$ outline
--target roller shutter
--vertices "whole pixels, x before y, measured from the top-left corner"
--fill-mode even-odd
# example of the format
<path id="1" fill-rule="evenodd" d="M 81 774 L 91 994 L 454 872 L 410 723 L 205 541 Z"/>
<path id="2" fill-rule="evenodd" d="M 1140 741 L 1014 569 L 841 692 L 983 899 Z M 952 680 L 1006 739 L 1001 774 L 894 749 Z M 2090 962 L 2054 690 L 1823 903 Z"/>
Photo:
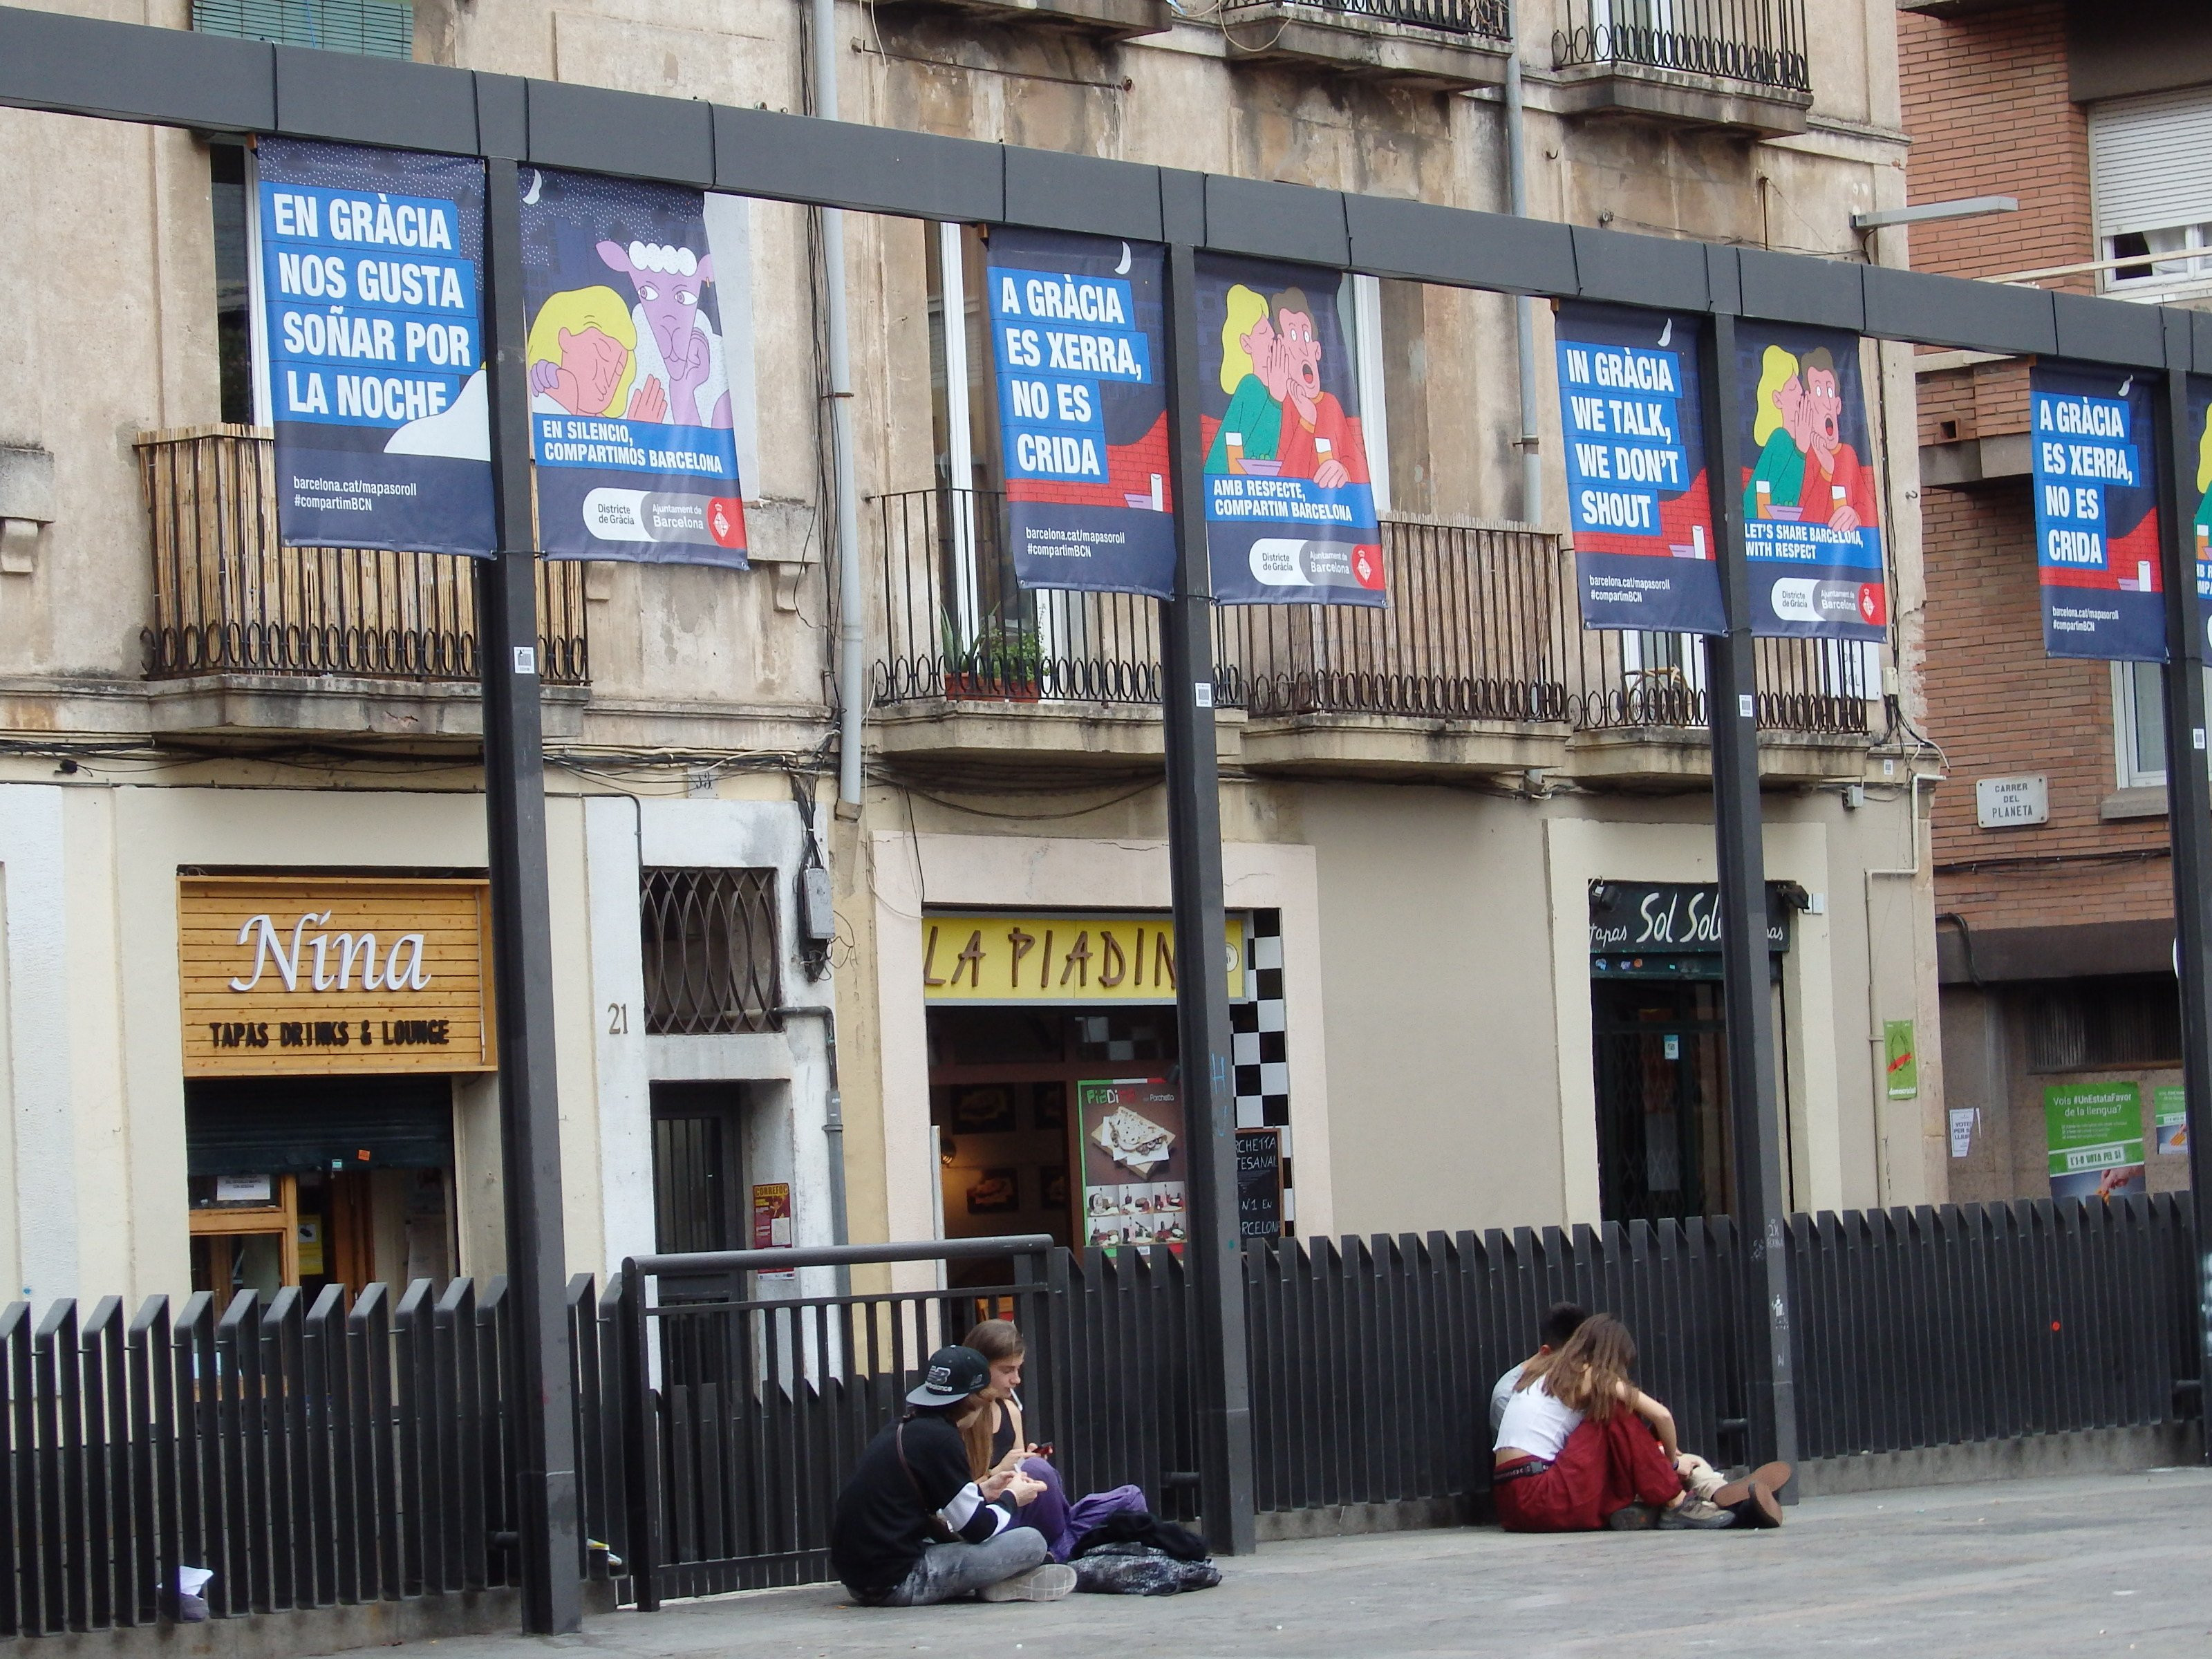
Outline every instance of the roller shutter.
<path id="1" fill-rule="evenodd" d="M 2088 121 L 2094 218 L 2100 239 L 2212 222 L 2212 86 L 2091 105 Z"/>
<path id="2" fill-rule="evenodd" d="M 452 1084 L 445 1076 L 386 1078 L 203 1079 L 186 1082 L 187 1164 L 190 1176 L 307 1173 L 333 1169 L 451 1168 L 453 1157 Z"/>

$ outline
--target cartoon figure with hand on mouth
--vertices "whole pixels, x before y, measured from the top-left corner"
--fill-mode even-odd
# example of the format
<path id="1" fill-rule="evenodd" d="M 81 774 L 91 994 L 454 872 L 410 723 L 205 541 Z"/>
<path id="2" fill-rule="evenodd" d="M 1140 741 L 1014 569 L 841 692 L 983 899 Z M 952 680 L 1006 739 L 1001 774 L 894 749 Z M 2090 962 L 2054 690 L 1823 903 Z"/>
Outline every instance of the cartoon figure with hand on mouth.
<path id="1" fill-rule="evenodd" d="M 1745 484 L 1744 511 L 1747 520 L 1788 517 L 1847 534 L 1879 526 L 1871 480 L 1856 449 L 1842 437 L 1843 400 L 1838 370 L 1828 349 L 1818 346 L 1798 358 L 1778 345 L 1769 345 L 1764 355 L 1753 441 L 1762 447 Z"/>

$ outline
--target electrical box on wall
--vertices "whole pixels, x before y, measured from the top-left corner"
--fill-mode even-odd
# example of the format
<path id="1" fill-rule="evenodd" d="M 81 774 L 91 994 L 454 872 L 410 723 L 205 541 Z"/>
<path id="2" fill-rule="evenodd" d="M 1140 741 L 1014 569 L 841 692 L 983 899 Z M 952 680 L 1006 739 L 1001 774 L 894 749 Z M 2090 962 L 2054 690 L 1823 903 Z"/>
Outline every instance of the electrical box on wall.
<path id="1" fill-rule="evenodd" d="M 830 871 L 821 867 L 803 868 L 799 878 L 799 921 L 800 936 L 808 945 L 823 945 L 834 940 L 836 930 Z"/>

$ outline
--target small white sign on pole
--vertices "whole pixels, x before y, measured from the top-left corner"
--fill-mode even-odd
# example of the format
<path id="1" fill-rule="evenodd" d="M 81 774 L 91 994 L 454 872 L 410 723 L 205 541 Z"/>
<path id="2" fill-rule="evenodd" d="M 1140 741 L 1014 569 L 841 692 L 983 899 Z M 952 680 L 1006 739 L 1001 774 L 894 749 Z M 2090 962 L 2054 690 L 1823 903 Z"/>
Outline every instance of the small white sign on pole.
<path id="1" fill-rule="evenodd" d="M 2049 819 L 2047 777 L 2045 774 L 1981 779 L 1977 781 L 1978 824 L 1984 830 L 2045 824 Z"/>

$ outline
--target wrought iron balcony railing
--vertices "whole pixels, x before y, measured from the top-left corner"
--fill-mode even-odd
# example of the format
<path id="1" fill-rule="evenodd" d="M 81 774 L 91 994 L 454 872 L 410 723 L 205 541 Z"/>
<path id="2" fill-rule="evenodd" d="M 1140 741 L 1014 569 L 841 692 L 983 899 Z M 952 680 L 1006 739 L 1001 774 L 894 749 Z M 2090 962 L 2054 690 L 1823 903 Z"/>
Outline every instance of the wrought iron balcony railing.
<path id="1" fill-rule="evenodd" d="M 340 676 L 422 681 L 470 681 L 478 678 L 474 561 L 462 556 L 286 546 L 277 540 L 272 441 L 256 428 L 222 424 L 143 434 L 137 441 L 143 495 L 150 519 L 155 617 L 143 631 L 147 678 L 162 679 L 209 674 Z M 581 564 L 541 560 L 538 568 L 540 678 L 549 684 L 583 684 L 589 681 Z"/>
<path id="2" fill-rule="evenodd" d="M 1574 730 L 1698 727 L 1705 723 L 1701 655 L 1684 636 L 1584 631 L 1579 625 L 1571 558 L 1556 537 L 1522 529 L 1456 526 L 1391 520 L 1382 526 L 1391 598 L 1388 608 L 1281 605 L 1218 607 L 1215 622 L 1216 703 L 1261 717 L 1347 714 L 1560 726 Z M 880 708 L 939 699 L 1158 705 L 1161 681 L 1157 611 L 1151 601 L 1126 595 L 1018 590 L 1006 551 L 1005 497 L 998 494 L 927 489 L 884 495 L 874 501 L 883 646 L 872 666 L 872 702 Z M 1878 671 L 1861 647 L 1809 640 L 1758 641 L 1759 726 L 1797 733 L 1864 734 L 1870 702 L 1878 698 Z"/>
<path id="3" fill-rule="evenodd" d="M 1297 0 L 1319 10 L 1510 42 L 1512 33 L 1509 0 Z M 1276 4 L 1278 0 L 1227 0 L 1221 11 L 1224 20 L 1234 21 L 1237 12 Z"/>
<path id="4" fill-rule="evenodd" d="M 1559 69 L 1605 64 L 1638 65 L 1790 92 L 1810 93 L 1804 0 L 1558 0 L 1565 22 L 1553 36 L 1553 65 Z"/>

